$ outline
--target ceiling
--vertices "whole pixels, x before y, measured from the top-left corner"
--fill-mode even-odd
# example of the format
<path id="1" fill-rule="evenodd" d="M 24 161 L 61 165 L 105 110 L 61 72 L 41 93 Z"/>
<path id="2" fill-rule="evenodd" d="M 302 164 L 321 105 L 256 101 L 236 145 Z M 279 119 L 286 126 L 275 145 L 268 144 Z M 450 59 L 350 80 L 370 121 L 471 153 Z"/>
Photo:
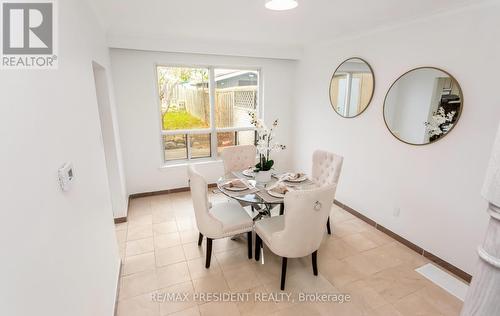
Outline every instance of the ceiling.
<path id="1" fill-rule="evenodd" d="M 229 41 L 281 45 L 306 45 L 316 42 L 354 35 L 380 27 L 401 23 L 463 6 L 478 1 L 470 0 L 300 0 L 298 8 L 288 11 L 272 11 L 264 8 L 264 0 L 94 0 L 90 0 L 109 37 L 118 36 L 152 37 L 169 39 L 179 39 Z"/>

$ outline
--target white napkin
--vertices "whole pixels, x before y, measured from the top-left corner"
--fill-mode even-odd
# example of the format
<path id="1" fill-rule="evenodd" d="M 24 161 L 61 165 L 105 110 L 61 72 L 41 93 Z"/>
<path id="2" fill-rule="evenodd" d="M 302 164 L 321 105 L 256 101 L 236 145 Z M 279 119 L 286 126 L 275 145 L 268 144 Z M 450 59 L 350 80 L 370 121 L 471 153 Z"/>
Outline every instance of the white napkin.
<path id="1" fill-rule="evenodd" d="M 294 190 L 281 181 L 278 181 L 268 188 L 268 191 L 271 191 L 280 194 L 285 194 L 289 191 Z"/>
<path id="2" fill-rule="evenodd" d="M 251 184 L 245 179 L 232 179 L 227 181 L 221 186 L 224 188 L 252 188 Z"/>
<path id="3" fill-rule="evenodd" d="M 285 173 L 279 177 L 280 182 L 281 181 L 284 181 L 295 180 L 300 178 L 304 176 L 306 174 L 302 173 L 293 173 L 287 172 L 289 173 Z"/>

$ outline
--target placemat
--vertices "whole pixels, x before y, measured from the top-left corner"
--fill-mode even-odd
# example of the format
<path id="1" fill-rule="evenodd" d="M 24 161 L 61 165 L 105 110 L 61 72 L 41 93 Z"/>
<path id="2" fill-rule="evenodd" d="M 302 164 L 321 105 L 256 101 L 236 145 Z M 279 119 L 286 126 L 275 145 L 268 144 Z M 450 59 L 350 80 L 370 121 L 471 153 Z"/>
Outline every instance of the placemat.
<path id="1" fill-rule="evenodd" d="M 270 195 L 265 189 L 261 189 L 260 191 L 256 193 L 259 196 L 267 203 L 279 203 L 283 202 L 283 198 L 278 198 Z"/>
<path id="2" fill-rule="evenodd" d="M 246 176 L 241 172 L 243 171 L 233 171 L 232 174 L 237 178 L 249 179 L 253 179 L 256 177 L 252 177 Z"/>
<path id="3" fill-rule="evenodd" d="M 226 190 L 222 188 L 218 188 L 226 194 L 231 197 L 236 197 L 244 195 L 253 193 L 257 193 L 259 190 L 258 188 L 254 188 L 248 189 L 241 191 L 234 191 Z"/>
<path id="4" fill-rule="evenodd" d="M 308 179 L 305 180 L 301 182 L 296 182 L 284 181 L 285 184 L 290 187 L 297 188 L 303 187 L 301 188 L 304 189 L 314 188 L 316 185 L 312 180 Z"/>

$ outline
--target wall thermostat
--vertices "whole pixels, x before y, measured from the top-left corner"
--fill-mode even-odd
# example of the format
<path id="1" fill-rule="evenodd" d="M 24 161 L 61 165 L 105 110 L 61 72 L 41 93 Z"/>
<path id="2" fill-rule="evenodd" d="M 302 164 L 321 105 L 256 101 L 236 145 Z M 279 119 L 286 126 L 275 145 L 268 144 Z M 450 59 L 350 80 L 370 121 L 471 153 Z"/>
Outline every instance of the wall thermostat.
<path id="1" fill-rule="evenodd" d="M 72 181 L 73 183 L 74 174 L 73 167 L 71 163 L 65 163 L 58 171 L 58 175 L 60 186 L 63 191 L 69 191 L 71 187 Z"/>

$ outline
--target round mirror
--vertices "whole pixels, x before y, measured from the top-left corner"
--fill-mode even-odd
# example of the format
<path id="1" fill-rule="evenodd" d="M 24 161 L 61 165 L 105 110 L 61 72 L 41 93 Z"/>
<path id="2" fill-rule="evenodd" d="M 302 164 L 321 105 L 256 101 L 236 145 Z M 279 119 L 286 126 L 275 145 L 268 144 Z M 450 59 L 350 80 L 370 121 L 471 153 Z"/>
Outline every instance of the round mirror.
<path id="1" fill-rule="evenodd" d="M 384 104 L 384 120 L 391 133 L 400 140 L 406 143 L 414 145 L 422 145 L 434 142 L 442 138 L 451 131 L 456 124 L 460 116 L 463 104 L 462 92 L 459 84 L 448 72 L 432 67 L 422 67 L 410 71 L 404 74 L 393 83 L 386 96 Z"/>
<path id="2" fill-rule="evenodd" d="M 374 77 L 372 69 L 367 62 L 360 58 L 350 58 L 345 61 L 335 70 L 330 83 L 330 101 L 333 108 L 337 113 L 343 117 L 349 118 L 358 116 L 365 110 L 371 101 L 374 90 Z"/>

